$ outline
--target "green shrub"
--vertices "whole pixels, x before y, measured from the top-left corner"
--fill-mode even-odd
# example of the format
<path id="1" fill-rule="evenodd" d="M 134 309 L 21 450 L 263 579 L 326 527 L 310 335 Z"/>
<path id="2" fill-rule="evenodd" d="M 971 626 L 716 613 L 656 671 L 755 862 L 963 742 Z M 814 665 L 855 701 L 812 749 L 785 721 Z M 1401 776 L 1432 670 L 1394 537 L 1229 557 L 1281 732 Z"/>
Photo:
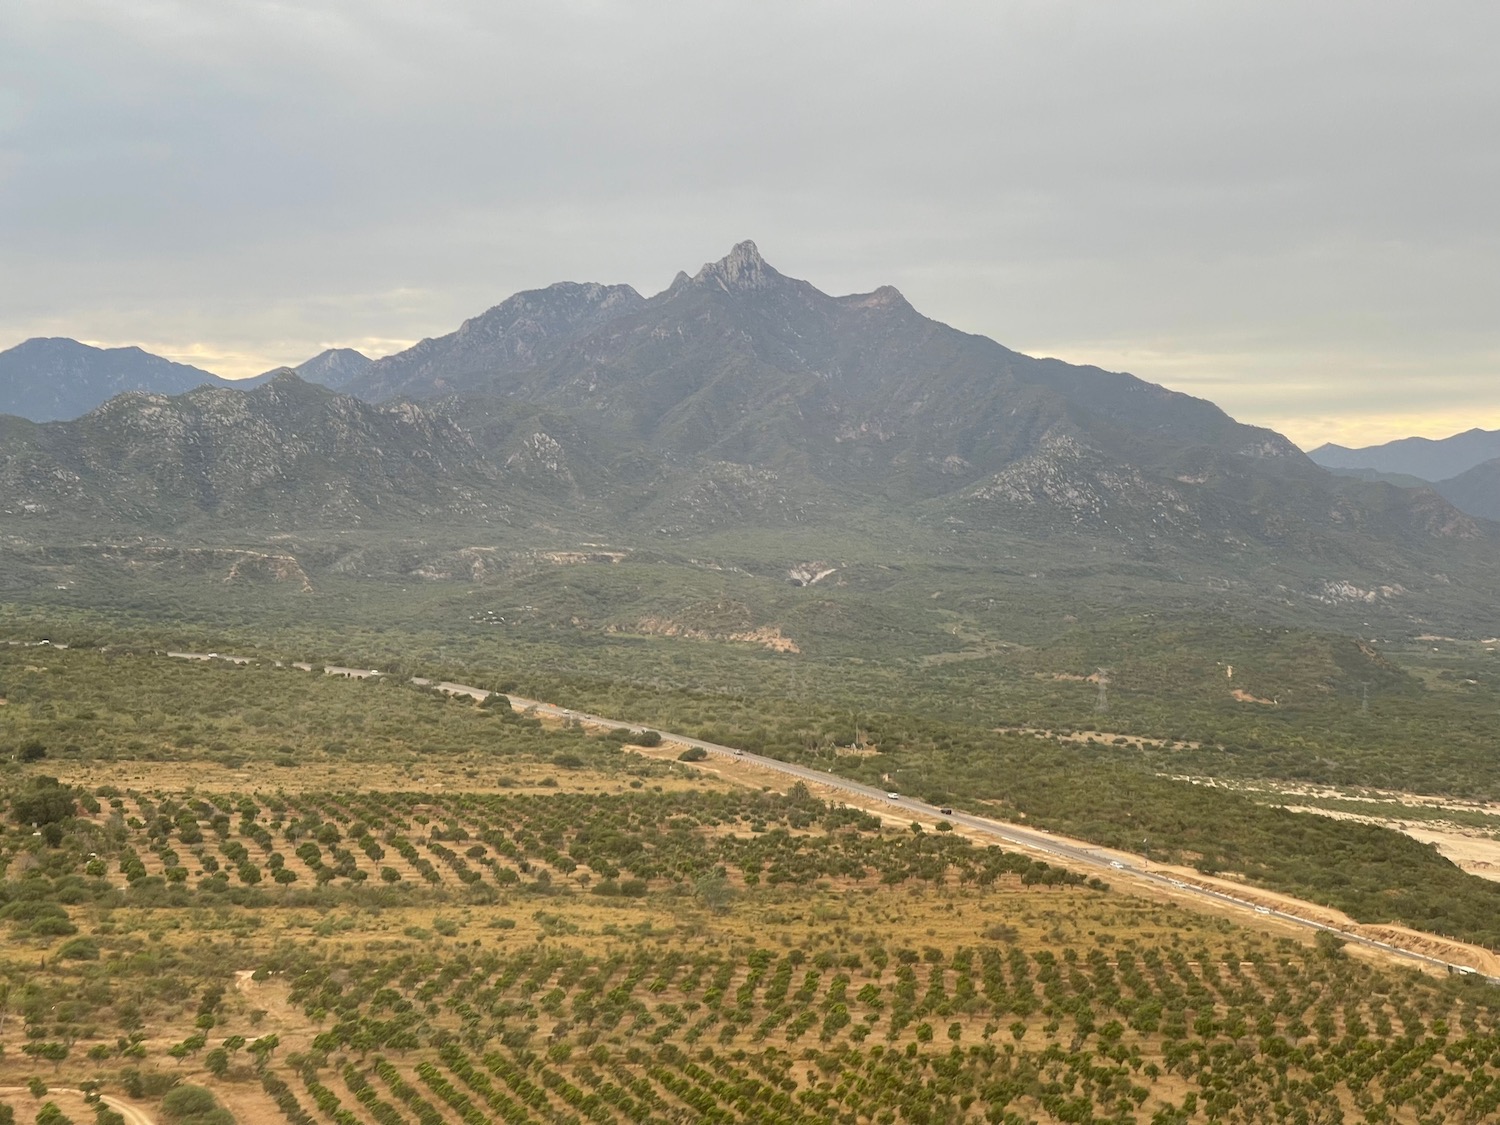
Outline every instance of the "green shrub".
<path id="1" fill-rule="evenodd" d="M 100 948 L 96 940 L 86 937 L 77 937 L 66 942 L 57 950 L 57 957 L 69 960 L 98 960 L 100 956 Z"/>

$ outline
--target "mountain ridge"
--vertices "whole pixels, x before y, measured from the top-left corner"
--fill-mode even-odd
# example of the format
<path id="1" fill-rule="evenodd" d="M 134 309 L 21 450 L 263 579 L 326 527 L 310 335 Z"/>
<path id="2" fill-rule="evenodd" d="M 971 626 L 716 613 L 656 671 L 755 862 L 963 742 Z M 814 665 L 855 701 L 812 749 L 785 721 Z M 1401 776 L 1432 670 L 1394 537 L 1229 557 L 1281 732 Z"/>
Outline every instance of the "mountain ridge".
<path id="1" fill-rule="evenodd" d="M 1266 590 L 1421 590 L 1455 580 L 1490 582 L 1485 552 L 1500 538 L 1500 527 L 1462 514 L 1435 493 L 1331 476 L 1275 431 L 1240 423 L 1212 403 L 1120 373 L 1030 357 L 924 316 L 891 287 L 837 297 L 773 269 L 751 243 L 647 298 L 630 287 L 567 282 L 514 295 L 445 335 L 363 365 L 337 394 L 286 371 L 247 393 L 211 387 L 176 397 L 130 393 L 73 422 L 0 421 L 0 530 L 42 539 L 82 524 L 212 536 L 382 528 L 405 534 L 568 535 L 668 544 L 736 531 L 775 541 L 796 532 L 799 556 L 826 557 L 823 540 L 871 537 L 922 556 L 1083 553 L 1110 567 L 1196 574 L 1204 582 L 1254 570 Z"/>
<path id="2" fill-rule="evenodd" d="M 208 371 L 148 353 L 136 346 L 99 348 L 65 337 L 35 337 L 0 353 L 0 413 L 15 415 L 35 421 L 52 421 L 81 416 L 118 394 L 133 391 L 151 391 L 178 395 L 203 384 L 227 388 L 234 384 Z"/>
<path id="3" fill-rule="evenodd" d="M 1442 439 L 1408 437 L 1372 446 L 1353 448 L 1327 443 L 1309 452 L 1308 456 L 1317 463 L 1331 469 L 1366 469 L 1384 473 L 1410 476 L 1434 483 L 1450 479 L 1500 455 L 1500 430 L 1488 431 L 1475 427 Z"/>

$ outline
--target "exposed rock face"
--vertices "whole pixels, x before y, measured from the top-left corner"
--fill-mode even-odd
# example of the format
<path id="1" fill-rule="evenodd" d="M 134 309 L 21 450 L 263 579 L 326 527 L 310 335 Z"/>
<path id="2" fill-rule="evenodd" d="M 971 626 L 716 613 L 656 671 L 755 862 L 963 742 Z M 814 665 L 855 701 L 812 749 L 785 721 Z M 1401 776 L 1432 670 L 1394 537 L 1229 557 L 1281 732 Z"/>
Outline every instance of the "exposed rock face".
<path id="1" fill-rule="evenodd" d="M 971 508 L 992 508 L 1017 514 L 1041 512 L 1045 521 L 1054 525 L 1069 523 L 1120 532 L 1144 531 L 1152 535 L 1170 533 L 1197 534 L 1200 519 L 1180 490 L 1165 482 L 1150 479 L 1137 467 L 1110 461 L 1068 435 L 1050 435 L 1036 451 L 965 493 L 963 498 Z"/>
<path id="2" fill-rule="evenodd" d="M 727 292 L 764 289 L 786 280 L 762 258 L 754 242 L 747 240 L 735 245 L 726 257 L 716 262 L 706 263 L 691 280 L 696 285 L 716 285 Z"/>
<path id="3" fill-rule="evenodd" d="M 250 394 L 207 387 L 176 398 L 140 393 L 121 396 L 76 422 L 37 426 L 0 446 L 0 481 L 6 514 L 69 514 L 158 527 L 210 519 L 231 526 L 357 526 L 369 520 L 445 514 L 451 517 L 492 518 L 505 511 L 494 487 L 498 474 L 475 447 L 472 438 L 449 420 L 408 402 L 376 407 L 314 388 L 287 373 Z"/>

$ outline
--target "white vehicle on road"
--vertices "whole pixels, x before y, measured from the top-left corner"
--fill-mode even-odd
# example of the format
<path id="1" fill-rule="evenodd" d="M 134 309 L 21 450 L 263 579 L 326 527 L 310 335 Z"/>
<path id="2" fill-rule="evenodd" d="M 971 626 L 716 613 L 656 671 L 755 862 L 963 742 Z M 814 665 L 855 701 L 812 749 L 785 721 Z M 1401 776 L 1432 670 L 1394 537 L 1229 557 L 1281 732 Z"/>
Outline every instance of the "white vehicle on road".
<path id="1" fill-rule="evenodd" d="M 888 799 L 893 801 L 899 799 L 899 795 L 896 791 L 891 791 L 886 794 Z"/>

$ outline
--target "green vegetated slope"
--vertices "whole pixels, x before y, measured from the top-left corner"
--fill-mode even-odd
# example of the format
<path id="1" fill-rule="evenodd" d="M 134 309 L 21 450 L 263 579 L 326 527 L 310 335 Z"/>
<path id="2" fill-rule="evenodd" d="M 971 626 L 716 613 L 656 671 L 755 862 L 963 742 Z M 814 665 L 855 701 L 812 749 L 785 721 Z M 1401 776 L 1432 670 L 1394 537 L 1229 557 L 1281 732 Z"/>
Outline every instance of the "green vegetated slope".
<path id="1" fill-rule="evenodd" d="M 75 743 L 24 750 L 4 768 L 1 986 L 0 1086 L 93 1086 L 173 1117 L 194 1107 L 244 1120 L 308 1123 L 819 1121 L 912 1122 L 1486 1120 L 1497 1111 L 1495 992 L 1483 983 L 1368 967 L 1347 958 L 1332 940 L 1307 945 L 1141 899 L 936 827 L 906 826 L 821 802 L 796 785 L 786 794 L 731 787 L 689 767 L 622 751 L 618 741 L 403 687 L 282 670 L 156 660 L 132 694 L 121 671 L 150 657 L 26 648 L 30 671 L 6 665 L 7 713 L 50 714 Z M 24 1114 L 46 1094 L 3 1095 Z M 158 707 L 173 694 L 194 701 L 174 716 Z"/>

